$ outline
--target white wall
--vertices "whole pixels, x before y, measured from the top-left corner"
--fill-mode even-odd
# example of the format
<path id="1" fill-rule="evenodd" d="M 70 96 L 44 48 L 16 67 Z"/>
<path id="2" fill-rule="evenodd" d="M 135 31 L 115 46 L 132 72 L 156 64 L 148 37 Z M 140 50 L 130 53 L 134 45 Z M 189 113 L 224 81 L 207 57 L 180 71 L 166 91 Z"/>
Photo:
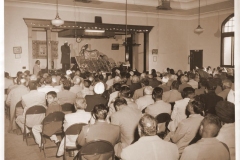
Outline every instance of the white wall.
<path id="1" fill-rule="evenodd" d="M 188 55 L 190 54 L 190 50 L 198 50 L 203 49 L 203 66 L 205 67 L 210 66 L 213 68 L 217 68 L 215 67 L 220 66 L 220 51 L 221 39 L 220 34 L 217 34 L 219 29 L 220 33 L 221 31 L 221 25 L 224 20 L 230 15 L 234 12 L 230 12 L 223 14 L 219 15 L 217 14 L 214 16 L 202 18 L 200 22 L 201 26 L 204 30 L 204 32 L 199 35 L 194 33 L 194 29 L 196 28 L 198 23 L 197 20 L 191 20 L 189 21 L 188 30 Z"/>
<path id="2" fill-rule="evenodd" d="M 201 24 L 205 31 L 199 36 L 193 33 L 193 29 L 197 28 L 197 15 L 190 19 L 186 16 L 180 19 L 173 16 L 169 19 L 168 17 L 154 15 L 147 13 L 130 13 L 128 15 L 128 24 L 145 25 L 154 26 L 149 36 L 149 58 L 148 65 L 149 70 L 154 68 L 159 72 L 168 67 L 175 69 L 175 70 L 180 69 L 185 70 L 189 69 L 188 60 L 189 50 L 194 49 L 203 49 L 204 61 L 203 59 L 204 66 L 213 64 L 214 67 L 220 65 L 220 38 L 213 37 L 213 33 L 217 30 L 218 21 L 216 21 L 216 16 L 212 17 L 204 18 L 201 20 Z M 51 19 L 55 18 L 55 5 L 32 4 L 13 2 L 9 2 L 5 2 L 5 70 L 11 74 L 11 76 L 15 76 L 18 70 L 23 70 L 22 67 L 26 66 L 28 70 L 28 30 L 23 18 L 28 18 Z M 94 16 L 102 16 L 103 23 L 125 24 L 125 15 L 124 11 L 117 11 L 94 9 L 77 9 L 77 14 L 74 14 L 74 9 L 67 6 L 60 6 L 59 9 L 60 17 L 65 20 L 72 21 L 78 20 L 76 21 L 94 22 Z M 112 58 L 116 61 L 124 61 L 124 48 L 121 46 L 119 51 L 110 51 L 111 43 L 122 43 L 121 38 L 117 41 L 113 39 L 106 40 L 86 39 L 79 44 L 77 44 L 73 38 L 67 39 L 72 45 L 75 54 L 78 52 L 82 45 L 87 43 L 91 44 L 91 49 L 96 49 Z M 14 46 L 22 46 L 23 53 L 21 59 L 15 59 L 14 55 L 12 50 Z M 153 62 L 152 49 L 158 49 L 157 62 Z M 53 39 L 59 41 L 59 52 L 61 44 L 63 44 L 66 39 L 53 36 Z M 227 13 L 221 16 L 218 23 L 221 23 L 224 18 L 231 13 Z M 60 61 L 60 55 L 56 64 L 57 68 L 61 68 Z M 45 36 L 35 35 L 39 38 Z M 44 62 L 42 62 L 42 67 L 44 67 Z"/>

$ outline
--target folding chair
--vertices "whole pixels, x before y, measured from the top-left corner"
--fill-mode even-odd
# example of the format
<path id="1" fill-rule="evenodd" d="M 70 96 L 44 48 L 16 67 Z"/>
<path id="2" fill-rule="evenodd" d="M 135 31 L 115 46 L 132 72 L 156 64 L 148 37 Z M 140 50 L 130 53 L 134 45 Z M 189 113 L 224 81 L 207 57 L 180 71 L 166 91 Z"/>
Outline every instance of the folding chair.
<path id="1" fill-rule="evenodd" d="M 147 108 L 146 106 L 142 111 L 142 114 L 144 114 Z"/>
<path id="2" fill-rule="evenodd" d="M 27 117 L 28 115 L 45 114 L 46 112 L 46 108 L 43 106 L 39 105 L 35 105 L 31 107 L 26 111 L 25 115 L 24 126 L 23 140 L 23 142 L 25 138 L 26 140 L 27 146 L 28 144 L 28 137 L 26 133 L 26 127 L 31 128 L 33 128 L 28 126 L 27 127 L 26 120 L 27 122 Z M 36 125 L 41 124 L 41 123 L 43 119 L 39 119 L 39 122 L 36 123 Z M 31 129 L 30 132 L 32 135 Z M 37 116 L 36 118 L 38 118 Z"/>
<path id="3" fill-rule="evenodd" d="M 116 159 L 115 158 L 114 146 L 109 142 L 104 140 L 96 140 L 89 142 L 83 146 L 82 147 L 78 153 L 78 160 L 82 160 L 82 156 L 99 156 L 97 159 L 100 160 L 108 160 L 111 156 L 112 158 L 112 160 Z M 105 157 L 100 158 L 101 155 Z M 86 159 L 88 159 L 87 157 Z M 95 159 L 97 158 L 93 158 Z"/>
<path id="4" fill-rule="evenodd" d="M 65 160 L 66 158 L 66 150 L 72 150 L 79 149 L 75 146 L 76 147 L 71 146 L 70 148 L 70 146 L 66 146 L 66 137 L 69 135 L 78 135 L 81 131 L 83 126 L 88 124 L 83 123 L 80 123 L 78 124 L 74 124 L 68 127 L 66 131 L 65 131 L 64 146 L 64 155 L 63 159 Z"/>
<path id="5" fill-rule="evenodd" d="M 167 128 L 169 121 L 170 123 L 171 118 L 169 114 L 167 113 L 162 113 L 158 115 L 157 114 L 156 119 L 158 123 L 158 136 L 162 138 L 163 140 L 164 136 L 166 136 L 168 128 L 167 130 Z"/>
<path id="6" fill-rule="evenodd" d="M 62 112 L 66 114 L 69 113 L 71 113 L 75 111 L 74 105 L 70 103 L 66 103 L 61 105 L 62 109 Z"/>
<path id="7" fill-rule="evenodd" d="M 175 103 L 176 102 L 170 102 L 171 106 L 171 110 L 173 110 Z"/>
<path id="8" fill-rule="evenodd" d="M 56 135 L 61 135 L 61 137 L 63 137 L 63 133 L 62 126 L 65 114 L 62 112 L 58 111 L 56 112 L 50 113 L 49 115 L 44 118 L 43 122 L 43 126 L 41 136 L 41 142 L 42 148 L 41 146 L 40 151 L 43 150 L 45 158 L 46 158 L 46 155 L 45 150 L 49 148 L 56 148 L 59 146 L 53 146 L 45 147 L 45 143 L 43 141 L 45 137 L 50 137 L 50 136 L 55 134 Z M 53 125 L 55 130 L 52 129 Z M 57 128 L 61 128 L 60 130 Z M 56 130 L 57 129 L 59 130 Z"/>

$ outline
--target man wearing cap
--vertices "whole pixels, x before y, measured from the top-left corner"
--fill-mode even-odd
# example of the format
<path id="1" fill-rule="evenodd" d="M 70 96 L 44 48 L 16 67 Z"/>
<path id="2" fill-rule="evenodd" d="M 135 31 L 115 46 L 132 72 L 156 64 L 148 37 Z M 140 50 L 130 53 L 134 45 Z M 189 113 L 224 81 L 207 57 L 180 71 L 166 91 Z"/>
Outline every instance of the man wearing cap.
<path id="1" fill-rule="evenodd" d="M 99 83 L 95 84 L 94 89 L 94 95 L 86 95 L 85 97 L 87 105 L 86 111 L 89 112 L 91 112 L 95 105 L 99 104 L 103 104 L 106 105 L 107 103 L 107 99 L 105 99 L 102 95 L 102 94 L 105 90 L 104 84 L 101 82 L 97 82 Z"/>
<path id="2" fill-rule="evenodd" d="M 169 77 L 167 75 L 163 77 L 162 80 L 162 84 L 158 86 L 163 89 L 163 92 L 166 92 L 170 90 L 170 86 L 167 85 L 168 81 L 169 81 Z"/>
<path id="3" fill-rule="evenodd" d="M 235 160 L 235 106 L 233 103 L 226 101 L 221 101 L 219 102 L 218 102 L 215 108 L 216 112 L 216 115 L 220 118 L 222 126 L 216 138 L 220 141 L 224 143 L 228 146 L 230 153 L 231 160 Z"/>
<path id="4" fill-rule="evenodd" d="M 138 109 L 141 111 L 147 107 L 149 105 L 154 103 L 154 101 L 152 97 L 153 88 L 150 86 L 146 86 L 144 89 L 144 96 L 137 99 L 135 102 L 138 106 Z"/>
<path id="5" fill-rule="evenodd" d="M 61 46 L 61 50 L 62 54 L 61 59 L 62 67 L 62 71 L 65 73 L 68 68 L 69 70 L 70 66 L 70 48 L 67 41 L 65 41 L 64 45 Z"/>

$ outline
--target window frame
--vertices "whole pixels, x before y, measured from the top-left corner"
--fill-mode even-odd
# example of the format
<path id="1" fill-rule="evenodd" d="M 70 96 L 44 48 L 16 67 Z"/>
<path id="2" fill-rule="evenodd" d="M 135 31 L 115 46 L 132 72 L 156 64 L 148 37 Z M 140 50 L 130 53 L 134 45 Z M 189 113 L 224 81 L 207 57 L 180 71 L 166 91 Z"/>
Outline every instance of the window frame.
<path id="1" fill-rule="evenodd" d="M 234 13 L 230 15 L 222 22 L 221 29 L 221 47 L 220 45 L 221 49 L 220 47 L 221 54 L 220 59 L 220 65 L 221 67 L 225 67 L 234 68 L 234 64 L 235 66 L 234 61 L 234 32 L 224 32 L 223 34 L 223 28 L 228 21 L 232 18 L 234 17 Z M 224 46 L 224 38 L 227 37 L 233 37 L 231 50 L 232 50 L 231 53 L 231 65 L 224 65 L 224 52 L 223 54 L 224 50 L 223 48 Z"/>

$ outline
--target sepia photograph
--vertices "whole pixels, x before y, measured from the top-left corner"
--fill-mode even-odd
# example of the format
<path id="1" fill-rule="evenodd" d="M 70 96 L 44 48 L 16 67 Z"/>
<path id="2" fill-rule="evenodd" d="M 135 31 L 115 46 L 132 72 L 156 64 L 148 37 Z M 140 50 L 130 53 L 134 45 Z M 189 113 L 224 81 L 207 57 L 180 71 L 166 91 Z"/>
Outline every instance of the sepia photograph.
<path id="1" fill-rule="evenodd" d="M 2 119 L 2 149 L 0 153 L 1 159 L 10 160 L 162 160 L 240 160 L 240 50 L 240 0 L 3 0 L 0 5 L 2 9 L 0 18 L 2 35 L 0 41 L 2 55 L 0 59 L 2 71 L 2 100 L 3 104 Z"/>

